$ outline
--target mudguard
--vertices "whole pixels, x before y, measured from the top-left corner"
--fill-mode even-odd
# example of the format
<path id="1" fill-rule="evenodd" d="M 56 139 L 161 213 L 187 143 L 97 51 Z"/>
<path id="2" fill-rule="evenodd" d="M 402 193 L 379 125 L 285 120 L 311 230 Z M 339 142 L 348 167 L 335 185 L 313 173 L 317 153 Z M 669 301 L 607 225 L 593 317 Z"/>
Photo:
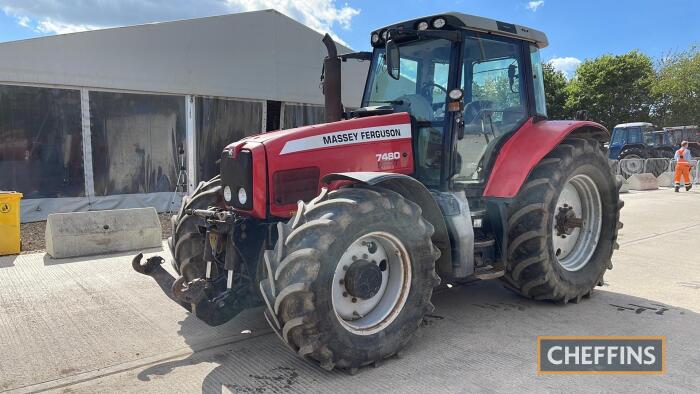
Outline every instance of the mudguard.
<path id="1" fill-rule="evenodd" d="M 598 123 L 587 121 L 540 121 L 536 122 L 531 118 L 504 144 L 499 153 L 489 177 L 484 193 L 484 197 L 513 199 L 534 167 L 565 138 L 572 135 L 596 139 L 602 143 L 609 140 L 610 134 L 606 128 Z"/>
<path id="2" fill-rule="evenodd" d="M 432 238 L 433 242 L 441 251 L 441 256 L 436 263 L 438 274 L 442 276 L 452 276 L 452 261 L 451 246 L 446 222 L 438 205 L 432 194 L 422 183 L 411 177 L 403 174 L 382 172 L 346 172 L 344 173 L 333 173 L 325 175 L 322 179 L 322 183 L 329 184 L 333 182 L 354 182 L 375 186 L 380 186 L 398 193 L 417 204 L 421 207 L 423 216 L 434 226 L 435 231 Z"/>

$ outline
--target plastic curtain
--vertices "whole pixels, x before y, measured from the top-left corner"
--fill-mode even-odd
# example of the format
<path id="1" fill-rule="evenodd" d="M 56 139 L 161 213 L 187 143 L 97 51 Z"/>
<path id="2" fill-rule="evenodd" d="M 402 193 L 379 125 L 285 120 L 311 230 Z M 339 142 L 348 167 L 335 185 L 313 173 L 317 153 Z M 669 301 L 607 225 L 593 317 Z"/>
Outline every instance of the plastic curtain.
<path id="1" fill-rule="evenodd" d="M 319 106 L 307 104 L 284 103 L 283 124 L 283 128 L 287 129 L 309 125 L 325 123 L 325 110 L 323 106 Z"/>
<path id="2" fill-rule="evenodd" d="M 250 135 L 257 134 L 262 130 L 262 119 L 263 103 L 259 102 L 197 97 L 196 101 L 197 177 L 199 181 L 209 180 L 219 173 L 220 159 L 224 147 L 231 143 Z"/>
<path id="3" fill-rule="evenodd" d="M 132 94 L 90 91 L 90 108 L 93 172 L 96 196 L 103 196 L 120 194 L 166 192 L 175 190 L 182 158 L 180 147 L 184 153 L 185 133 L 185 106 L 184 97 L 176 96 Z"/>
<path id="4" fill-rule="evenodd" d="M 14 190 L 24 193 L 24 199 L 68 197 L 85 196 L 82 145 L 81 112 L 80 92 L 76 90 L 0 85 L 0 190 Z"/>

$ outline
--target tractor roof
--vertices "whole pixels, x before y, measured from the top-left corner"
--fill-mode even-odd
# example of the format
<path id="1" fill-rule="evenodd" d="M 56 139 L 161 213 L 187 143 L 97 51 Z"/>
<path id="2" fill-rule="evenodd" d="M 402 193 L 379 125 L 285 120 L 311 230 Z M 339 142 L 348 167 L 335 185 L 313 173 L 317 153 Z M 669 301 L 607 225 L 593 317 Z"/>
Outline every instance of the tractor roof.
<path id="1" fill-rule="evenodd" d="M 492 19 L 456 12 L 448 12 L 446 13 L 423 17 L 393 24 L 374 31 L 373 33 L 378 33 L 381 37 L 381 33 L 388 28 L 409 29 L 415 29 L 420 22 L 425 21 L 432 25 L 432 21 L 441 17 L 447 20 L 447 27 L 460 28 L 516 38 L 534 43 L 538 48 L 545 48 L 548 44 L 548 40 L 545 34 L 540 31 L 519 25 L 499 21 Z"/>
<path id="2" fill-rule="evenodd" d="M 616 125 L 615 128 L 626 128 L 633 127 L 650 126 L 654 126 L 650 123 L 646 122 L 630 122 L 632 123 L 628 123 L 620 124 Z"/>

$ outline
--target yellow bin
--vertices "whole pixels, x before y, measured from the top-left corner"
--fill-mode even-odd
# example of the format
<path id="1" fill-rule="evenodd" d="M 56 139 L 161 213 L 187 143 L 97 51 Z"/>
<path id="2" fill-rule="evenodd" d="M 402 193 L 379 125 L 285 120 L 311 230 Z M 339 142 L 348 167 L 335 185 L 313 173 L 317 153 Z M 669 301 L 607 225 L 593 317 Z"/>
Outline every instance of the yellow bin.
<path id="1" fill-rule="evenodd" d="M 14 192 L 0 191 L 0 255 L 18 254 L 20 250 L 20 199 L 24 196 L 20 193 Z"/>

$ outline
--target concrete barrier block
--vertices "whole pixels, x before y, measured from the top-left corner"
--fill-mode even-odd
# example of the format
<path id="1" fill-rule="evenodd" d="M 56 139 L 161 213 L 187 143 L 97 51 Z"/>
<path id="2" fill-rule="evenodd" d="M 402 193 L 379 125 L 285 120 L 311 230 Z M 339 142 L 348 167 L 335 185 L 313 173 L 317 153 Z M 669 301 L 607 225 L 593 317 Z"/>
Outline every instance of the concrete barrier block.
<path id="1" fill-rule="evenodd" d="M 629 183 L 625 177 L 621 175 L 616 175 L 616 178 L 621 184 L 619 191 L 619 193 L 628 193 L 629 191 Z"/>
<path id="2" fill-rule="evenodd" d="M 673 172 L 664 172 L 657 177 L 658 186 L 661 187 L 673 187 L 674 185 L 674 179 L 675 173 Z"/>
<path id="3" fill-rule="evenodd" d="M 47 253 L 54 258 L 78 257 L 99 254 L 139 250 L 149 248 L 160 247 L 162 240 L 162 230 L 156 210 L 152 208 L 141 208 L 54 214 L 48 215 L 45 236 Z"/>
<path id="4" fill-rule="evenodd" d="M 637 191 L 646 190 L 655 190 L 659 187 L 657 179 L 653 174 L 649 173 L 642 173 L 640 174 L 634 174 L 628 178 L 629 186 L 629 190 L 639 190 Z"/>

